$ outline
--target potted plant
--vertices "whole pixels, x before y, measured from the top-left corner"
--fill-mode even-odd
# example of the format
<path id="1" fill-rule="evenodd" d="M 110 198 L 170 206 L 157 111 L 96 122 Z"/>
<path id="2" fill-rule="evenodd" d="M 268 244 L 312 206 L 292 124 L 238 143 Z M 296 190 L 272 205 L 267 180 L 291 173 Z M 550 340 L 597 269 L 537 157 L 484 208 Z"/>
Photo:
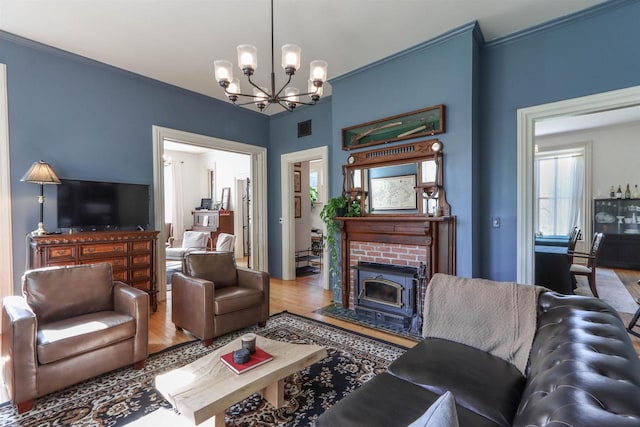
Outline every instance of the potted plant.
<path id="1" fill-rule="evenodd" d="M 339 231 L 339 226 L 335 219 L 337 217 L 344 216 L 347 212 L 347 206 L 348 200 L 346 196 L 342 195 L 337 197 L 328 199 L 321 212 L 320 216 L 326 227 L 326 233 L 324 236 L 324 244 L 329 254 L 329 272 L 334 281 L 334 291 L 341 288 L 340 271 L 340 264 L 338 242 L 335 238 Z"/>

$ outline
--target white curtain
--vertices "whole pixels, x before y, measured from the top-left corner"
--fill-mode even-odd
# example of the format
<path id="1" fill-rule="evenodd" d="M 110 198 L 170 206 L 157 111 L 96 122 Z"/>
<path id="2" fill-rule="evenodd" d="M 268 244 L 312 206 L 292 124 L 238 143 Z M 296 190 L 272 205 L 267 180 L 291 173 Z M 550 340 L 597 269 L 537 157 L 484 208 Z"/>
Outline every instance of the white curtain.
<path id="1" fill-rule="evenodd" d="M 584 170 L 584 156 L 580 155 L 571 157 L 569 180 L 569 191 L 571 202 L 569 205 L 568 219 L 569 217 L 569 227 L 567 230 L 567 234 L 570 229 L 577 225 L 584 229 L 581 224 L 582 220 L 582 214 L 584 182 L 585 173 Z"/>
<path id="2" fill-rule="evenodd" d="M 173 235 L 177 240 L 181 240 L 185 229 L 184 220 L 184 206 L 182 194 L 183 190 L 183 166 L 182 162 L 172 162 L 172 171 L 173 179 L 171 184 L 172 186 L 172 196 L 173 194 L 172 207 Z"/>

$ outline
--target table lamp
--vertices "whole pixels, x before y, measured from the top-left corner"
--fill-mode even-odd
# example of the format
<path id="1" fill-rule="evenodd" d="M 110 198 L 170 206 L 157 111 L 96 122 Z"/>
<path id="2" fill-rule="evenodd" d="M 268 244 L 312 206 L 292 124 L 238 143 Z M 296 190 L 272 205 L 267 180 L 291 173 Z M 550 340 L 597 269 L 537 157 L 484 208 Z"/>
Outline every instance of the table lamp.
<path id="1" fill-rule="evenodd" d="M 44 197 L 43 189 L 45 184 L 60 184 L 61 182 L 49 164 L 41 160 L 33 163 L 29 169 L 21 179 L 20 181 L 34 183 L 40 185 L 40 195 L 38 199 L 40 206 L 40 221 L 37 229 L 30 233 L 33 236 L 39 236 L 47 234 L 47 232 L 44 227 L 43 220 L 43 207 L 45 198 Z"/>

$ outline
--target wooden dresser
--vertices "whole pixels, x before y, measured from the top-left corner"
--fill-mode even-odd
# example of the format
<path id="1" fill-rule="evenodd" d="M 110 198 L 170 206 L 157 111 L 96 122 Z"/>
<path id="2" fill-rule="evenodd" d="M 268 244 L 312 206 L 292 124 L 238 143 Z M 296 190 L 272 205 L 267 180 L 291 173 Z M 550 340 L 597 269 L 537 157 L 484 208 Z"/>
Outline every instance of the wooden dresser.
<path id="1" fill-rule="evenodd" d="M 112 264 L 114 280 L 119 280 L 129 285 L 145 291 L 149 294 L 153 311 L 157 311 L 156 251 L 157 231 L 108 231 L 103 232 L 82 232 L 71 234 L 63 234 L 39 236 L 33 236 L 29 238 L 29 268 L 37 268 L 51 266 L 75 265 L 105 262 Z"/>

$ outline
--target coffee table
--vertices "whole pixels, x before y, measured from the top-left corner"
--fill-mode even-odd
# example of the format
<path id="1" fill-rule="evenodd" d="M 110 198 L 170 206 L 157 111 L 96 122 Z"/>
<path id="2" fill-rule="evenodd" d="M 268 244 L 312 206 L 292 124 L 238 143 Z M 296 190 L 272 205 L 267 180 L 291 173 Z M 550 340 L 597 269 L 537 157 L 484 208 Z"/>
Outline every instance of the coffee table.
<path id="1" fill-rule="evenodd" d="M 326 348 L 316 345 L 295 344 L 271 340 L 257 335 L 256 345 L 272 355 L 273 360 L 241 374 L 236 374 L 220 360 L 220 356 L 231 351 L 241 348 L 241 337 L 215 351 L 185 366 L 157 376 L 155 380 L 156 389 L 172 404 L 175 410 L 188 419 L 195 425 L 213 417 L 213 424 L 217 427 L 225 425 L 225 409 L 259 391 L 264 398 L 276 407 L 281 407 L 284 403 L 284 381 L 286 377 L 327 357 Z"/>

